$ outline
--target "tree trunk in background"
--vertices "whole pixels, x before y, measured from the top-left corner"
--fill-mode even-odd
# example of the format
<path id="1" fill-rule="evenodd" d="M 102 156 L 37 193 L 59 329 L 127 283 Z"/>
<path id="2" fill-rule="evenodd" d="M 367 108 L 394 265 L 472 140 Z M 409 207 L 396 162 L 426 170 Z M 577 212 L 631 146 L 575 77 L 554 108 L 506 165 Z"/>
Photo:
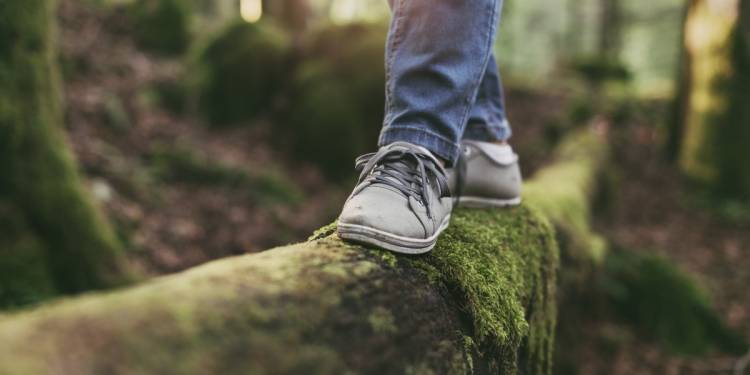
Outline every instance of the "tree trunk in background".
<path id="1" fill-rule="evenodd" d="M 619 61 L 619 55 L 622 44 L 622 8 L 619 0 L 600 0 L 600 28 L 599 51 L 602 58 L 614 61 Z"/>
<path id="2" fill-rule="evenodd" d="M 678 139 L 673 142 L 680 144 L 678 161 L 681 168 L 688 177 L 706 187 L 709 191 L 717 196 L 744 199 L 750 198 L 750 116 L 750 51 L 746 37 L 750 21 L 749 0 L 694 0 L 690 5 L 685 26 L 685 56 L 689 76 L 682 88 L 687 104 L 678 118 L 685 119 L 681 126 L 682 132 L 674 132 L 671 136 Z"/>
<path id="3" fill-rule="evenodd" d="M 669 136 L 665 145 L 665 152 L 667 159 L 671 162 L 676 162 L 679 156 L 686 118 L 688 111 L 691 86 L 691 60 L 683 47 L 679 56 L 680 65 L 676 82 L 677 91 L 671 105 L 666 127 Z M 683 29 L 680 38 L 680 45 L 685 46 L 685 34 L 684 25 L 687 21 L 688 14 L 698 0 L 686 0 L 683 18 Z"/>
<path id="4" fill-rule="evenodd" d="M 566 2 L 567 8 L 566 10 L 568 19 L 567 24 L 567 29 L 565 34 L 566 48 L 566 53 L 568 58 L 573 57 L 579 54 L 583 48 L 583 38 L 584 22 L 581 21 L 584 17 L 582 2 L 581 0 L 569 0 Z"/>
<path id="5" fill-rule="evenodd" d="M 56 24 L 55 17 L 56 2 L 49 0 L 0 0 L 0 308 L 21 305 L 59 293 L 73 293 L 110 286 L 122 281 L 119 246 L 112 231 L 83 191 L 74 159 L 66 144 L 62 130 L 61 84 L 57 64 Z"/>

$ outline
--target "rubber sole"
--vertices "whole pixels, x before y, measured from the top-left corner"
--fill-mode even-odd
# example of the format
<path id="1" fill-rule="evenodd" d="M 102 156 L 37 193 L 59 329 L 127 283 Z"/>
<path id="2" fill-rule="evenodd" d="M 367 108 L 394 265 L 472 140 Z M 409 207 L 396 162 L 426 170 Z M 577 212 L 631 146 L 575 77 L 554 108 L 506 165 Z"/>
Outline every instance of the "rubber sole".
<path id="1" fill-rule="evenodd" d="M 443 220 L 437 232 L 431 237 L 424 239 L 416 239 L 394 235 L 383 231 L 360 225 L 338 223 L 337 233 L 342 239 L 399 253 L 408 254 L 420 254 L 428 252 L 435 246 L 438 236 L 448 227 L 451 215 L 447 215 Z"/>
<path id="2" fill-rule="evenodd" d="M 505 207 L 519 205 L 521 202 L 521 198 L 519 197 L 511 199 L 493 199 L 477 197 L 465 196 L 461 196 L 458 202 L 458 207 L 479 208 Z"/>

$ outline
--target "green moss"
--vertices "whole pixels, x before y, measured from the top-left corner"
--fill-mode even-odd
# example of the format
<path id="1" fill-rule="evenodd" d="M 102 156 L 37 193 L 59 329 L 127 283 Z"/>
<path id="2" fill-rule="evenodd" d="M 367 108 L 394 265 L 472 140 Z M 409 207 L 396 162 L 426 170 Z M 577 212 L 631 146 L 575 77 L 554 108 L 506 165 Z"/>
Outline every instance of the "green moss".
<path id="1" fill-rule="evenodd" d="M 607 278 L 604 284 L 616 311 L 653 339 L 663 343 L 675 352 L 694 356 L 704 354 L 709 348 L 716 347 L 737 354 L 742 354 L 748 349 L 748 343 L 736 335 L 729 332 L 723 325 L 717 311 L 713 308 L 707 291 L 686 272 L 682 270 L 669 260 L 657 255 L 641 255 L 630 252 L 618 252 L 609 257 L 607 264 Z"/>
<path id="2" fill-rule="evenodd" d="M 469 373 L 473 374 L 474 372 L 473 357 L 473 353 L 476 349 L 473 340 L 470 336 L 462 335 L 462 337 L 464 344 L 464 357 L 466 358 L 469 369 Z"/>
<path id="3" fill-rule="evenodd" d="M 200 107 L 206 114 L 212 126 L 226 126 L 250 121 L 264 114 L 271 113 L 274 106 L 274 101 L 287 80 L 290 68 L 291 43 L 287 35 L 267 20 L 251 24 L 242 22 L 233 24 L 216 37 L 201 53 L 197 61 L 200 92 Z"/>
<path id="4" fill-rule="evenodd" d="M 556 315 L 554 298 L 558 255 L 552 229 L 546 221 L 524 206 L 513 211 L 457 209 L 451 217 L 451 225 L 445 232 L 433 251 L 419 261 L 425 265 L 422 269 L 431 277 L 449 290 L 454 290 L 473 323 L 475 344 L 489 358 L 497 358 L 496 366 L 507 373 L 515 373 L 518 350 L 524 337 L 528 337 L 529 374 L 547 374 L 551 363 L 551 350 Z"/>
<path id="5" fill-rule="evenodd" d="M 327 26 L 313 35 L 303 56 L 302 62 L 296 70 L 290 97 L 290 106 L 286 121 L 296 140 L 295 145 L 296 153 L 301 157 L 318 163 L 329 177 L 341 180 L 355 173 L 351 161 L 362 154 L 376 150 L 379 132 L 382 126 L 383 109 L 385 104 L 385 75 L 383 57 L 387 29 L 384 25 L 351 24 L 346 26 Z"/>
<path id="6" fill-rule="evenodd" d="M 313 241 L 322 239 L 328 237 L 332 235 L 336 232 L 337 226 L 337 222 L 328 225 L 320 229 L 315 231 L 312 236 L 307 240 L 309 241 Z"/>
<path id="7" fill-rule="evenodd" d="M 44 249 L 44 261 L 57 292 L 72 293 L 119 284 L 123 275 L 120 260 L 120 247 L 111 229 L 82 189 L 73 156 L 67 148 L 62 130 L 62 118 L 60 80 L 57 64 L 55 2 L 46 0 L 0 1 L 0 120 L 0 195 L 13 202 L 16 209 L 23 214 L 31 236 L 39 240 Z M 7 252 L 6 238 L 0 236 L 0 247 Z"/>
<path id="8" fill-rule="evenodd" d="M 182 374 L 214 373 L 229 374 L 251 373 L 258 374 L 349 374 L 347 367 L 333 348 L 308 337 L 335 307 L 339 306 L 343 292 L 357 286 L 356 281 L 374 274 L 380 267 L 368 259 L 354 260 L 357 251 L 344 245 L 338 240 L 331 239 L 318 243 L 301 244 L 259 254 L 210 263 L 176 276 L 161 278 L 136 288 L 117 293 L 96 295 L 65 301 L 26 313 L 0 317 L 0 374 L 47 373 L 57 364 L 69 373 L 102 372 L 112 371 Z M 72 358 L 54 365 L 42 359 L 56 356 L 64 350 L 64 358 Z M 94 348 L 89 344 L 93 338 L 102 341 Z M 94 334 L 87 339 L 70 339 L 86 336 L 86 332 Z M 32 338 L 43 332 L 44 341 Z M 352 277 L 352 273 L 361 273 L 360 278 Z"/>
<path id="9" fill-rule="evenodd" d="M 561 245 L 568 256 L 582 263 L 594 262 L 602 265 L 606 256 L 607 246 L 606 241 L 590 229 L 591 217 L 591 200 L 598 194 L 600 173 L 607 166 L 610 150 L 606 143 L 587 129 L 583 129 L 566 138 L 555 150 L 553 167 L 543 169 L 524 185 L 524 199 L 554 224 L 561 234 L 557 237 L 565 241 Z"/>
<path id="10" fill-rule="evenodd" d="M 9 203 L 0 201 L 0 237 L 2 241 L 0 248 L 0 310 L 18 308 L 34 304 L 57 294 L 57 292 L 45 261 L 45 247 L 28 227 L 24 216 Z"/>
<path id="11" fill-rule="evenodd" d="M 367 319 L 371 327 L 375 333 L 380 333 L 385 334 L 398 332 L 395 322 L 395 318 L 391 312 L 387 309 L 383 307 L 376 307 L 370 314 Z"/>
<path id="12" fill-rule="evenodd" d="M 398 259 L 394 253 L 388 251 L 376 250 L 370 250 L 373 254 L 379 257 L 387 264 L 391 267 L 395 267 Z"/>
<path id="13" fill-rule="evenodd" d="M 185 1 L 179 0 L 137 0 L 129 6 L 129 12 L 132 19 L 135 37 L 140 47 L 150 51 L 167 55 L 175 55 L 183 53 L 186 49 L 190 40 L 190 34 L 191 12 Z"/>

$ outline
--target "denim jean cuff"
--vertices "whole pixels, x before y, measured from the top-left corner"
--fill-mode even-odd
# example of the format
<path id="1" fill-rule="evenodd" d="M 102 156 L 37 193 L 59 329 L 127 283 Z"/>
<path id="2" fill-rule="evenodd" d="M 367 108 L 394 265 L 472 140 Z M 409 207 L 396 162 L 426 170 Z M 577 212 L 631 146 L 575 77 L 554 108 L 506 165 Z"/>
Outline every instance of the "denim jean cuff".
<path id="1" fill-rule="evenodd" d="M 474 125 L 469 125 L 464 132 L 462 139 L 478 141 L 492 142 L 493 141 L 504 141 L 509 139 L 512 135 L 512 131 L 508 121 L 504 119 L 500 124 Z"/>
<path id="2" fill-rule="evenodd" d="M 379 144 L 381 147 L 393 143 L 400 141 L 408 142 L 425 148 L 446 161 L 446 167 L 452 167 L 457 160 L 459 152 L 459 146 L 438 135 L 422 129 L 406 127 L 389 127 L 381 132 Z"/>

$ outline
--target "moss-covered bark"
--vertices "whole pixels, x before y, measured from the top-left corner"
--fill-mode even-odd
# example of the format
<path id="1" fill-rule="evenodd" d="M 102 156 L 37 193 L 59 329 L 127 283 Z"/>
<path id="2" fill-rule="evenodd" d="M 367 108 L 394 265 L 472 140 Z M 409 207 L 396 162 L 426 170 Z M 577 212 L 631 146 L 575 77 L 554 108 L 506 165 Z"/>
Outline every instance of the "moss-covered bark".
<path id="1" fill-rule="evenodd" d="M 552 222 L 558 230 L 558 240 L 565 251 L 565 255 L 582 264 L 603 264 L 607 253 L 607 245 L 605 239 L 593 231 L 590 226 L 592 212 L 591 208 L 592 200 L 600 194 L 609 195 L 605 190 L 612 187 L 604 184 L 602 176 L 610 161 L 610 148 L 601 138 L 586 130 L 569 135 L 554 151 L 554 167 L 542 169 L 533 179 L 524 185 L 524 198 L 544 216 Z"/>
<path id="2" fill-rule="evenodd" d="M 423 256 L 401 256 L 345 244 L 335 234 L 335 225 L 324 228 L 313 236 L 310 242 L 213 262 L 183 273 L 158 279 L 125 291 L 63 301 L 35 310 L 0 317 L 0 373 L 9 375 L 33 373 L 82 374 L 88 373 L 145 374 L 251 373 L 256 374 L 455 374 L 516 373 L 518 362 L 524 374 L 550 374 L 556 315 L 556 275 L 559 264 L 558 249 L 547 216 L 554 222 L 572 221 L 571 226 L 561 226 L 573 236 L 592 237 L 585 221 L 599 162 L 607 154 L 601 140 L 585 133 L 563 143 L 557 163 L 545 169 L 528 184 L 523 206 L 509 210 L 455 210 L 451 225 L 432 252 Z M 585 251 L 598 258 L 598 248 L 588 239 Z"/>
<path id="3" fill-rule="evenodd" d="M 683 132 L 671 135 L 679 138 L 680 149 L 679 164 L 687 176 L 705 186 L 713 193 L 734 198 L 750 198 L 750 150 L 747 146 L 750 142 L 750 94 L 750 51 L 744 34 L 750 19 L 747 0 L 738 1 L 739 9 L 730 2 L 725 5 L 717 6 L 706 0 L 693 0 L 690 6 L 685 26 L 685 45 L 690 77 L 689 84 L 682 88 L 688 95 L 687 104 L 683 109 L 685 113 L 677 117 L 684 120 L 681 127 Z"/>
<path id="4" fill-rule="evenodd" d="M 13 224 L 3 225 L 0 246 L 3 267 L 8 265 L 0 278 L 0 290 L 29 290 L 28 296 L 0 301 L 0 307 L 16 304 L 18 299 L 42 297 L 56 292 L 74 293 L 116 284 L 121 276 L 118 260 L 118 246 L 112 233 L 82 190 L 73 157 L 68 150 L 62 134 L 62 113 L 57 60 L 55 2 L 51 0 L 0 0 L 0 208 L 0 222 Z"/>

